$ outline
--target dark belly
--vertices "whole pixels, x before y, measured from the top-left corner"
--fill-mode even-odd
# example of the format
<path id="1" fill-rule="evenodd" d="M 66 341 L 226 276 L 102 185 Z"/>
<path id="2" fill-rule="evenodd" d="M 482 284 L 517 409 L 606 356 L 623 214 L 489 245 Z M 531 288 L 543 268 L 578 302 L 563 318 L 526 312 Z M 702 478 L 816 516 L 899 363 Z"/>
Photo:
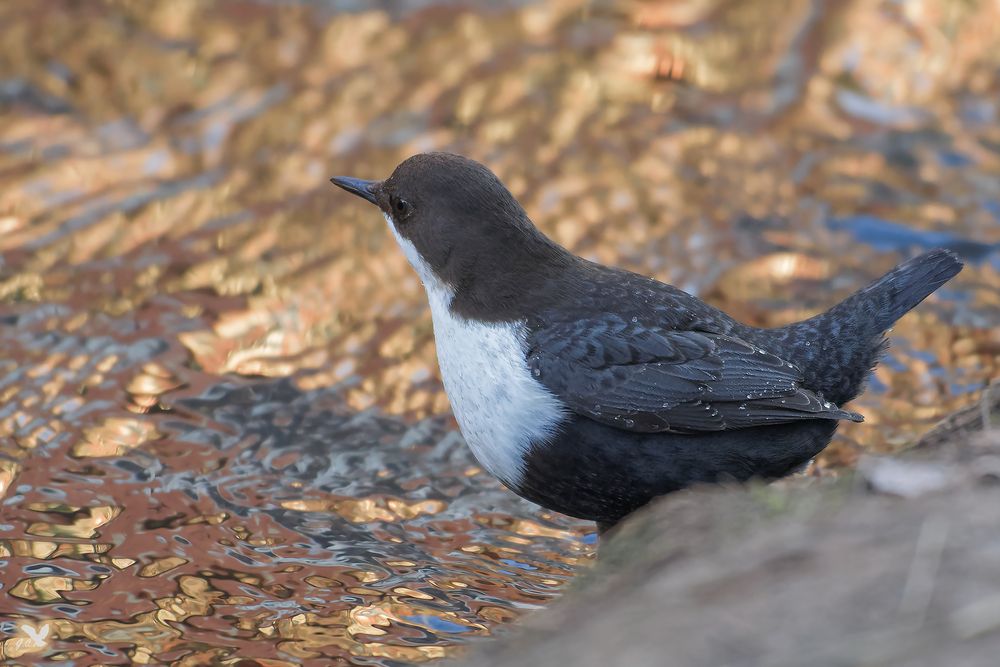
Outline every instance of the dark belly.
<path id="1" fill-rule="evenodd" d="M 806 463 L 828 444 L 837 426 L 835 421 L 820 420 L 695 435 L 627 433 L 577 416 L 551 442 L 533 448 L 526 461 L 525 476 L 514 491 L 540 505 L 575 517 L 613 524 L 653 498 L 694 484 L 747 480 L 754 477 L 773 479 L 789 474 Z"/>

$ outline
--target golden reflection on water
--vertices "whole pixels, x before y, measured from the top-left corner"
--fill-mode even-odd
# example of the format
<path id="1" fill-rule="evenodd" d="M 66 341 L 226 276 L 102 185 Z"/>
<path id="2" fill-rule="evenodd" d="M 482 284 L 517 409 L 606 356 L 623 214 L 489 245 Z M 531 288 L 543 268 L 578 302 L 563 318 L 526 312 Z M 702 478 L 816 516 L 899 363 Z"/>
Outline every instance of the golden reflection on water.
<path id="1" fill-rule="evenodd" d="M 414 151 L 449 149 L 486 161 L 505 180 L 544 230 L 583 256 L 646 273 L 698 293 L 744 320 L 770 326 L 813 315 L 922 246 L 953 245 L 968 259 L 964 274 L 896 326 L 893 349 L 858 406 L 867 423 L 845 425 L 815 471 L 833 475 L 864 451 L 900 447 L 948 411 L 970 403 L 1000 364 L 1000 11 L 993 3 L 842 1 L 541 2 L 339 12 L 337 0 L 301 6 L 227 2 L 38 2 L 4 6 L 0 94 L 0 494 L 0 658 L 108 662 L 269 665 L 418 662 L 441 658 L 551 599 L 593 551 L 589 527 L 520 502 L 481 473 L 452 427 L 437 375 L 430 323 L 419 284 L 374 212 L 329 187 L 333 172 L 377 179 Z"/>

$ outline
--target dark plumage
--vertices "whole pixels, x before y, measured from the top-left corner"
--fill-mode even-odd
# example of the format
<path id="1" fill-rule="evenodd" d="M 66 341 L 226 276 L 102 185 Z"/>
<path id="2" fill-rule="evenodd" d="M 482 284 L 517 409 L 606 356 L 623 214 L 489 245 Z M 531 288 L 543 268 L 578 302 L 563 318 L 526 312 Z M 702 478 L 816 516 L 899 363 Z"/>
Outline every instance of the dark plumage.
<path id="1" fill-rule="evenodd" d="M 822 315 L 778 329 L 748 327 L 682 290 L 636 274 L 592 263 L 576 257 L 541 234 L 499 180 L 482 165 L 454 155 L 429 154 L 409 158 L 383 183 L 341 178 L 333 182 L 381 207 L 433 299 L 444 293 L 448 302 L 434 311 L 436 327 L 465 327 L 471 336 L 514 336 L 518 359 L 509 373 L 509 387 L 524 385 L 523 370 L 538 384 L 536 398 L 553 398 L 559 407 L 548 421 L 526 410 L 522 446 L 516 431 L 485 442 L 483 399 L 455 413 L 477 455 L 495 445 L 505 455 L 517 454 L 520 465 L 492 470 L 514 491 L 549 508 L 609 526 L 651 498 L 699 482 L 782 477 L 805 464 L 828 444 L 840 419 L 861 421 L 861 416 L 838 407 L 858 395 L 885 345 L 884 333 L 898 319 L 962 269 L 954 253 L 935 249 L 903 264 Z M 505 396 L 504 378 L 494 379 L 490 360 L 450 354 L 455 342 L 437 339 L 439 356 L 452 403 L 465 402 L 448 385 L 485 396 Z"/>

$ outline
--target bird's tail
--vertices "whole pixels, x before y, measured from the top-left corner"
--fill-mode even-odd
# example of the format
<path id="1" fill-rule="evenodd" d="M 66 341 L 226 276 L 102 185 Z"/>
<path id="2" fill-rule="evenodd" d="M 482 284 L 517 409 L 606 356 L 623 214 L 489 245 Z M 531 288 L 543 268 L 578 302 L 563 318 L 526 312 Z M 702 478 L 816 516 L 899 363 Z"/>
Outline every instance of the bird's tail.
<path id="1" fill-rule="evenodd" d="M 899 319 L 962 270 L 963 264 L 954 252 L 943 249 L 935 249 L 922 254 L 901 264 L 868 286 L 860 290 L 835 307 L 831 312 L 843 311 L 860 314 L 867 317 L 871 335 L 883 334 Z"/>
<path id="2" fill-rule="evenodd" d="M 885 348 L 884 334 L 899 319 L 962 270 L 963 264 L 953 252 L 936 248 L 904 262 L 868 286 L 855 293 L 825 313 L 784 328 L 787 349 L 796 349 L 796 361 L 806 376 L 804 385 L 819 391 L 828 399 L 838 404 L 853 399 L 861 390 L 867 377 Z"/>

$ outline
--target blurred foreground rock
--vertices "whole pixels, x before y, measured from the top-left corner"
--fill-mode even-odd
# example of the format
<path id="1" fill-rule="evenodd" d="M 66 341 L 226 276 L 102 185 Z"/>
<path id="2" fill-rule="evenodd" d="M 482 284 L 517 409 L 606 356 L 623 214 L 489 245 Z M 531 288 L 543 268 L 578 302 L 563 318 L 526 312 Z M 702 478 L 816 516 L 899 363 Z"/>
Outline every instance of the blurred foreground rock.
<path id="1" fill-rule="evenodd" d="M 1000 385 L 996 382 L 979 405 L 949 417 L 901 457 L 864 459 L 855 475 L 835 480 L 796 479 L 766 487 L 697 489 L 665 499 L 623 524 L 602 547 L 598 563 L 592 572 L 582 576 L 560 601 L 528 617 L 514 636 L 486 645 L 466 663 L 474 665 L 655 665 L 882 666 L 1000 665 Z"/>

